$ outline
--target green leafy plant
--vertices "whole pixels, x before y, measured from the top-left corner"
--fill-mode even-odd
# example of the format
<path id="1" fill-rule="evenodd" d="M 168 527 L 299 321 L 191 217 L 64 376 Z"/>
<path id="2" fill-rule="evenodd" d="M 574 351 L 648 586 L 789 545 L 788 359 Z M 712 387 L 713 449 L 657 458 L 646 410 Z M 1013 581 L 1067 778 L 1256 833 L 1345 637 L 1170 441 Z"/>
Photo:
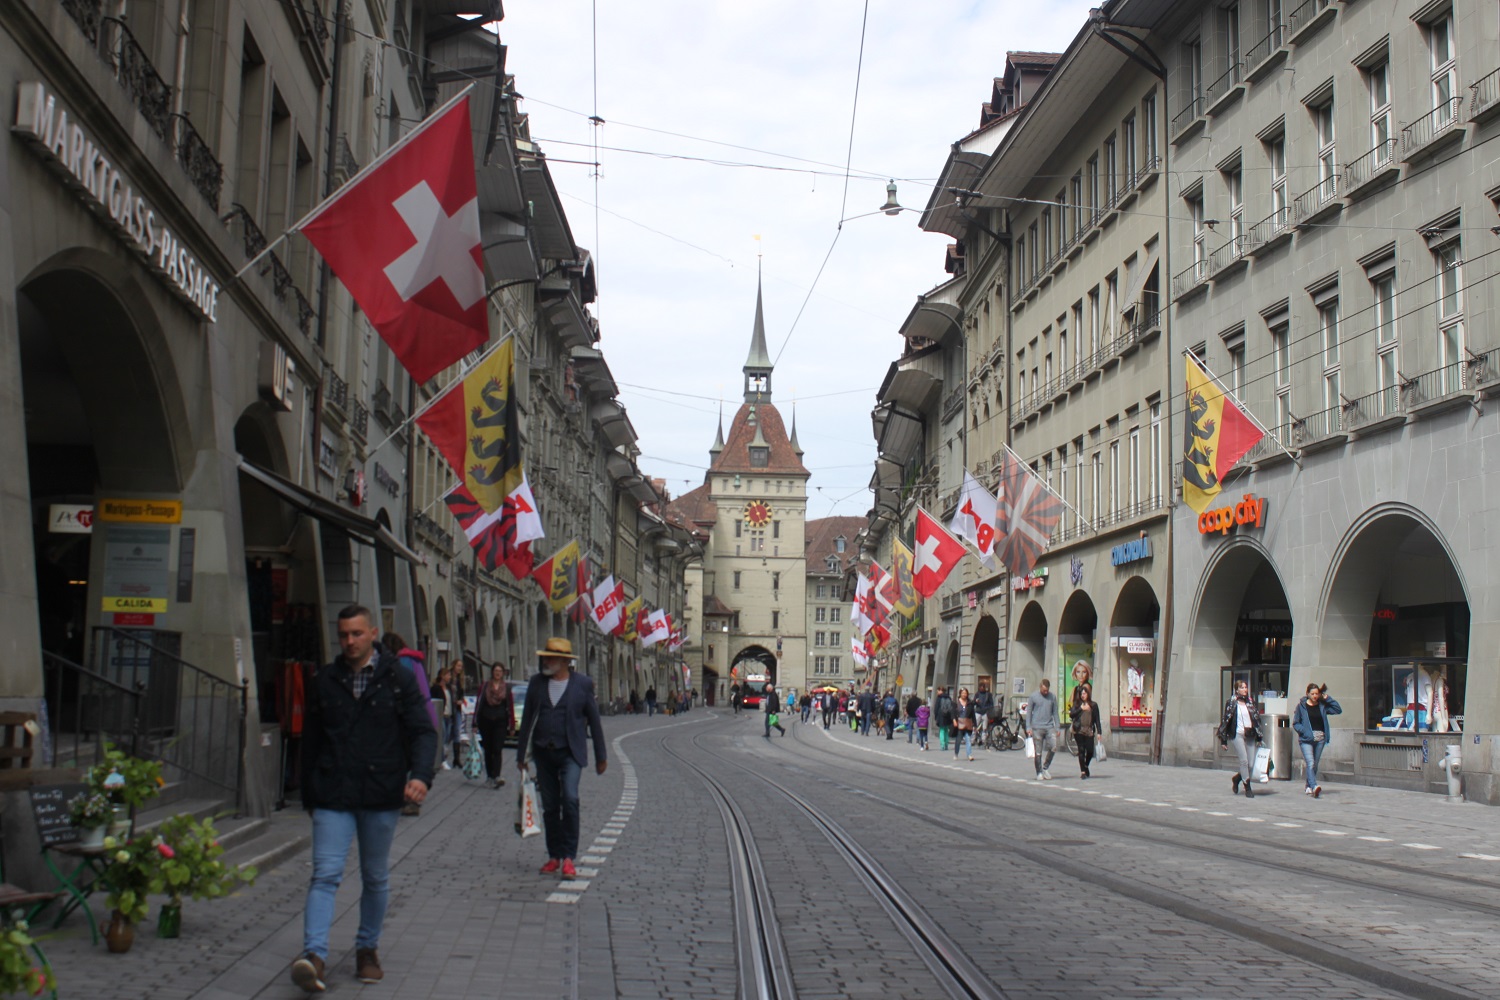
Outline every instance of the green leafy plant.
<path id="1" fill-rule="evenodd" d="M 94 829 L 108 825 L 113 820 L 113 806 L 107 796 L 100 792 L 91 792 L 75 796 L 69 803 L 69 815 L 73 825 L 82 829 Z"/>
<path id="2" fill-rule="evenodd" d="M 185 813 L 170 818 L 159 825 L 153 842 L 159 857 L 162 886 L 160 890 L 170 896 L 170 904 L 180 906 L 183 898 L 212 899 L 227 895 L 240 885 L 252 883 L 258 874 L 255 868 L 225 863 L 222 859 L 224 849 L 218 839 L 218 834 L 211 819 L 200 819 Z"/>
<path id="3" fill-rule="evenodd" d="M 25 992 L 34 996 L 56 986 L 56 980 L 50 965 L 45 963 L 34 951 L 27 924 L 22 920 L 8 926 L 0 927 L 0 994 L 11 994 Z"/>
<path id="4" fill-rule="evenodd" d="M 137 808 L 159 793 L 165 782 L 162 776 L 160 762 L 130 756 L 111 744 L 106 744 L 104 758 L 89 770 L 87 780 L 91 790 L 105 795 L 112 802 Z"/>
<path id="5" fill-rule="evenodd" d="M 164 881 L 161 871 L 161 857 L 152 838 L 138 837 L 122 842 L 113 837 L 106 837 L 104 843 L 107 853 L 108 864 L 99 878 L 106 888 L 106 907 L 118 912 L 131 923 L 141 923 L 149 912 L 148 894 L 163 891 Z"/>

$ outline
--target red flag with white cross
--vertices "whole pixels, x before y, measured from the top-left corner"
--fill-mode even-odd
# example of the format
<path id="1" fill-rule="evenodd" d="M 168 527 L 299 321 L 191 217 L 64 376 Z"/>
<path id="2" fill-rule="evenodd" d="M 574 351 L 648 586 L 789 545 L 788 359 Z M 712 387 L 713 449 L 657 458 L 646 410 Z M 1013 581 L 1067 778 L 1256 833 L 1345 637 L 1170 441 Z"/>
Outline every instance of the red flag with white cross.
<path id="1" fill-rule="evenodd" d="M 469 100 L 466 91 L 428 118 L 298 224 L 298 228 L 330 265 L 405 369 L 420 384 L 486 343 L 489 334 Z"/>
<path id="2" fill-rule="evenodd" d="M 965 554 L 965 547 L 924 510 L 918 507 L 914 530 L 913 586 L 925 598 L 932 597 Z"/>

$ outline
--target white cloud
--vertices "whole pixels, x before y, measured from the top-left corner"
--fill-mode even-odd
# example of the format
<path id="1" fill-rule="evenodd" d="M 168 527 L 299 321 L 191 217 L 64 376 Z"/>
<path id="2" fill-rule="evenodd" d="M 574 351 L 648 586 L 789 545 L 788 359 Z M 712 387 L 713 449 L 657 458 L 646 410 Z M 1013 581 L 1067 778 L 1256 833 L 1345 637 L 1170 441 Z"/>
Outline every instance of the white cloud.
<path id="1" fill-rule="evenodd" d="M 724 398 L 726 416 L 741 402 L 741 371 L 753 324 L 757 233 L 762 235 L 768 344 L 778 354 L 838 228 L 863 5 L 783 0 L 744 4 L 673 1 L 598 4 L 598 114 L 609 123 L 596 131 L 599 145 L 800 169 L 780 172 L 602 150 L 597 232 L 589 167 L 557 161 L 591 159 L 593 97 L 591 5 L 580 0 L 512 1 L 498 28 L 536 137 L 548 155 L 577 242 L 597 254 L 602 345 L 640 439 L 642 471 L 667 479 L 675 495 L 700 484 L 714 434 L 718 403 L 633 389 L 635 385 Z M 871 0 L 865 48 L 845 217 L 874 211 L 884 201 L 886 177 L 897 177 L 902 204 L 920 209 L 953 141 L 973 129 L 1008 50 L 1062 51 L 1084 23 L 1091 2 L 901 3 Z M 847 220 L 817 288 L 777 364 L 773 399 L 789 421 L 795 396 L 798 434 L 811 472 L 809 517 L 864 514 L 873 452 L 869 419 L 875 391 L 900 347 L 897 331 L 917 295 L 946 279 L 942 266 L 946 237 L 917 230 L 915 213 Z M 831 164 L 822 167 L 706 142 L 704 138 Z"/>

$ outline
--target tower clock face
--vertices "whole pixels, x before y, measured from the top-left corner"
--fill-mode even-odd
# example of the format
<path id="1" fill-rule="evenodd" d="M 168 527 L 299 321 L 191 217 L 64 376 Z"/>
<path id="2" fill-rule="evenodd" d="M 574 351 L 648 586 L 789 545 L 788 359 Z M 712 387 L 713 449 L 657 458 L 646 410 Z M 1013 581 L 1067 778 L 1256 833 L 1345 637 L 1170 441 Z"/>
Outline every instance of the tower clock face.
<path id="1" fill-rule="evenodd" d="M 763 527 L 770 523 L 773 517 L 773 513 L 769 505 L 763 501 L 753 501 L 747 504 L 744 513 L 744 520 L 752 527 L 758 528 Z"/>

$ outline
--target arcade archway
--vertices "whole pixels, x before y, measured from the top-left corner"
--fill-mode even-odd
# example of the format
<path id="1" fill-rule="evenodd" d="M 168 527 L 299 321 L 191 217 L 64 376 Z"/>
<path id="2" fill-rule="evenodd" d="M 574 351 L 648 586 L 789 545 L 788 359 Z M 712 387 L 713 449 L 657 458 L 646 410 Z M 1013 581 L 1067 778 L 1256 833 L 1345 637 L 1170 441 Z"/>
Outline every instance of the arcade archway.
<path id="1" fill-rule="evenodd" d="M 1223 547 L 1208 569 L 1190 625 L 1189 669 L 1173 681 L 1172 701 L 1182 698 L 1183 711 L 1211 720 L 1231 695 L 1236 680 L 1245 679 L 1263 709 L 1265 697 L 1283 698 L 1287 695 L 1293 636 L 1293 619 L 1283 583 L 1273 563 L 1256 541 L 1232 540 Z M 1177 690 L 1179 679 L 1186 690 Z"/>
<path id="2" fill-rule="evenodd" d="M 1105 664 L 1101 665 L 1096 682 L 1096 698 L 1110 716 L 1110 727 L 1126 747 L 1147 748 L 1154 719 L 1157 685 L 1157 639 L 1159 634 L 1160 606 L 1153 588 L 1142 576 L 1132 576 L 1123 584 L 1111 614 L 1109 633 L 1110 650 Z"/>
<path id="3" fill-rule="evenodd" d="M 971 643 L 970 659 L 975 681 L 976 692 L 982 684 L 993 692 L 997 668 L 1000 636 L 998 625 L 992 615 L 984 614 L 976 624 Z"/>
<path id="4" fill-rule="evenodd" d="M 1035 689 L 1041 678 L 1051 676 L 1045 667 L 1049 628 L 1046 615 L 1039 602 L 1030 600 L 1024 607 L 1018 617 L 1010 659 L 1010 676 L 1023 683 L 1011 685 L 1012 700 L 1019 694 L 1029 695 Z"/>
<path id="5" fill-rule="evenodd" d="M 1093 600 L 1084 590 L 1076 590 L 1069 597 L 1059 617 L 1058 632 L 1058 693 L 1065 712 L 1070 710 L 1073 690 L 1080 684 L 1088 683 L 1096 687 L 1097 655 L 1096 640 L 1098 617 Z"/>

